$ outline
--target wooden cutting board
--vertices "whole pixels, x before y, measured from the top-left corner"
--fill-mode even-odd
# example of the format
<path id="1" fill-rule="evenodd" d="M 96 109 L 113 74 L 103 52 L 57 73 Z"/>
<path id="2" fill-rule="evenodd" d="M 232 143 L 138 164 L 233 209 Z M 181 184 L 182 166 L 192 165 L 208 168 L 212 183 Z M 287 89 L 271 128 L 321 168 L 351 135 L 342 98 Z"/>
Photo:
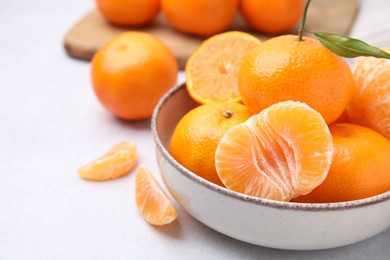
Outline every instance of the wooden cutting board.
<path id="1" fill-rule="evenodd" d="M 121 27 L 115 26 L 107 22 L 97 10 L 93 10 L 84 17 L 72 27 L 65 37 L 64 42 L 65 49 L 70 56 L 79 59 L 86 60 L 90 60 L 98 49 L 108 40 L 121 33 L 129 30 L 133 30 L 147 32 L 153 34 L 165 43 L 171 49 L 178 61 L 180 69 L 183 69 L 188 58 L 204 39 L 196 36 L 181 33 L 172 28 L 161 13 L 152 24 L 144 27 L 133 28 L 129 27 Z M 311 4 L 307 19 L 306 26 L 307 30 L 331 32 L 347 36 L 354 21 L 358 7 L 357 0 L 315 0 Z M 248 32 L 263 40 L 272 37 L 269 35 L 263 35 L 251 30 L 238 13 L 233 23 L 227 30 L 238 30 Z M 297 28 L 295 28 L 288 33 L 297 33 Z"/>

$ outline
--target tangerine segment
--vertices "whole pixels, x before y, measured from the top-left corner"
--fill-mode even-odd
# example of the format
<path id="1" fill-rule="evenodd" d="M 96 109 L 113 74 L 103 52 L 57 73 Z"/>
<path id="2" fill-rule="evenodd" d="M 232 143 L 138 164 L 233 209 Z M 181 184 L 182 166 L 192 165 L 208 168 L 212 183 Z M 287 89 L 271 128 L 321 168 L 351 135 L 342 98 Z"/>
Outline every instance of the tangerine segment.
<path id="1" fill-rule="evenodd" d="M 135 182 L 136 204 L 141 214 L 145 220 L 149 223 L 153 225 L 162 225 L 169 224 L 177 218 L 177 213 L 171 202 L 151 173 L 144 165 L 140 165 L 137 169 L 135 178 Z"/>
<path id="2" fill-rule="evenodd" d="M 96 0 L 97 7 L 103 16 L 112 23 L 117 25 L 128 26 L 141 26 L 146 24 L 152 21 L 156 17 L 160 10 L 160 0 Z"/>
<path id="3" fill-rule="evenodd" d="M 110 40 L 101 47 L 93 57 L 91 65 L 91 80 L 94 92 L 100 103 L 109 111 L 113 114 L 125 120 L 134 120 L 143 119 L 151 117 L 154 108 L 163 94 L 176 84 L 178 69 L 177 61 L 169 48 L 160 40 L 154 36 L 148 33 L 133 31 L 129 31 L 120 34 Z"/>
<path id="4" fill-rule="evenodd" d="M 303 103 L 290 101 L 286 101 L 275 104 L 264 110 L 259 114 L 254 115 L 245 122 L 229 130 L 217 147 L 215 160 L 217 172 L 221 180 L 229 189 L 249 195 L 274 200 L 286 201 L 303 194 L 307 194 L 324 181 L 331 165 L 333 153 L 332 138 L 326 123 L 319 113 Z"/>
<path id="5" fill-rule="evenodd" d="M 187 89 L 191 97 L 196 101 L 202 104 L 214 101 L 228 101 L 237 102 L 241 101 L 241 97 L 239 93 L 237 81 L 238 79 L 238 73 L 243 57 L 252 49 L 256 46 L 261 43 L 259 39 L 247 33 L 233 31 L 216 35 L 204 41 L 196 51 L 192 55 L 187 62 L 185 71 L 187 82 Z"/>
<path id="6" fill-rule="evenodd" d="M 135 144 L 131 141 L 124 141 L 115 145 L 102 157 L 89 163 L 86 165 L 79 168 L 78 171 L 79 176 L 85 179 L 97 181 L 102 181 L 106 180 L 115 179 L 128 174 L 135 166 L 137 163 L 138 157 Z"/>
<path id="7" fill-rule="evenodd" d="M 238 8 L 239 0 L 161 0 L 161 4 L 162 10 L 169 24 L 179 31 L 200 36 L 210 36 L 223 31 L 224 29 L 230 25 L 234 18 Z"/>

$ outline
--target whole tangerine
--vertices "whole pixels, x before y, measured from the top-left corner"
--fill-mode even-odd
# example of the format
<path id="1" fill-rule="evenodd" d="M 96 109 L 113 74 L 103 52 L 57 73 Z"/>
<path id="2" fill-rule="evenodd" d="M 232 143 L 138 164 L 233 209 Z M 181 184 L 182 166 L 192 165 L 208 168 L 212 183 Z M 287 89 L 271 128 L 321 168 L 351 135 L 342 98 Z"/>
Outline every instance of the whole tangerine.
<path id="1" fill-rule="evenodd" d="M 230 25 L 237 11 L 239 2 L 238 0 L 161 0 L 161 6 L 162 10 L 168 21 L 173 27 L 180 31 L 201 36 L 209 36 L 221 32 Z"/>
<path id="2" fill-rule="evenodd" d="M 281 201 L 289 201 L 293 198 L 310 193 L 315 188 L 323 182 L 327 175 L 332 161 L 333 151 L 332 137 L 327 124 L 319 113 L 302 102 L 285 101 L 273 105 L 265 109 L 260 113 L 252 116 L 245 122 L 231 128 L 223 137 L 217 147 L 215 154 L 215 162 L 217 173 L 220 179 L 228 189 L 245 194 L 256 197 Z"/>
<path id="3" fill-rule="evenodd" d="M 176 84 L 178 69 L 178 65 L 172 53 L 168 47 L 158 39 L 150 34 L 139 32 L 126 32 L 119 35 L 106 43 L 95 55 L 92 60 L 91 69 L 92 86 L 99 101 L 108 111 L 121 118 L 130 120 L 143 119 L 150 117 L 157 102 L 164 93 Z"/>
<path id="4" fill-rule="evenodd" d="M 298 36 L 286 35 L 273 38 L 262 43 L 249 52 L 243 59 L 238 76 L 238 87 L 243 101 L 254 114 L 276 103 L 289 100 L 304 102 L 320 113 L 328 124 L 336 120 L 344 111 L 350 99 L 355 82 L 349 66 L 344 59 L 334 54 L 324 47 L 316 40 L 306 37 L 299 41 Z"/>
<path id="5" fill-rule="evenodd" d="M 256 46 L 261 43 L 259 39 L 247 33 L 235 31 L 231 31 L 215 35 L 202 42 L 202 43 L 189 58 L 186 64 L 185 70 L 186 76 L 186 87 L 189 94 L 194 100 L 201 104 L 209 102 L 218 101 L 241 102 L 241 97 L 239 93 L 237 80 L 238 76 L 238 72 L 243 58 L 248 52 Z"/>
<path id="6" fill-rule="evenodd" d="M 225 133 L 231 128 L 247 120 L 251 115 L 246 107 L 242 104 L 230 102 L 210 102 L 192 109 L 180 120 L 175 129 L 170 142 L 170 154 L 181 164 L 192 172 L 205 179 L 219 185 L 224 186 L 218 176 L 215 167 L 215 151 L 218 144 Z"/>
<path id="7" fill-rule="evenodd" d="M 273 1 L 265 0 L 241 0 L 240 10 L 247 23 L 253 28 L 258 31 L 271 34 L 281 33 L 293 28 L 300 19 L 303 13 L 305 2 L 305 0 L 271 0 Z"/>
<path id="8" fill-rule="evenodd" d="M 328 175 L 324 182 L 307 195 L 296 198 L 293 200 L 297 202 L 314 203 L 325 203 L 351 201 L 366 198 L 390 191 L 390 176 L 389 172 L 390 166 L 390 141 L 375 131 L 365 127 L 349 123 L 331 124 L 330 129 L 335 149 L 333 159 Z"/>
<path id="9" fill-rule="evenodd" d="M 102 15 L 109 21 L 114 24 L 125 26 L 137 26 L 144 25 L 152 21 L 156 17 L 160 10 L 160 0 L 96 0 L 97 6 Z"/>

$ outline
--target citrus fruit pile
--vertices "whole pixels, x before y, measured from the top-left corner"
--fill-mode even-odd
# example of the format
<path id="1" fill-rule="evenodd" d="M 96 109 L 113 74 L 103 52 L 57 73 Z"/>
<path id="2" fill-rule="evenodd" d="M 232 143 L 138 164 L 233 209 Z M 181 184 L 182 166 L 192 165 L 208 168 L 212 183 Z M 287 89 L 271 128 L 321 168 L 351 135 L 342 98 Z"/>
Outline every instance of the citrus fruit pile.
<path id="1" fill-rule="evenodd" d="M 239 10 L 247 24 L 253 29 L 263 33 L 273 34 L 285 32 L 294 27 L 301 17 L 304 7 L 305 0 L 275 0 L 271 1 L 267 0 L 96 0 L 98 8 L 103 16 L 111 23 L 122 26 L 143 26 L 152 22 L 161 10 L 169 23 L 172 27 L 181 32 L 201 36 L 209 36 L 224 31 L 232 22 Z"/>
<path id="2" fill-rule="evenodd" d="M 187 79 L 186 86 L 188 93 L 199 105 L 185 115 L 176 126 L 170 144 L 170 153 L 179 163 L 202 178 L 231 190 L 249 195 L 272 200 L 314 203 L 324 203 L 356 200 L 380 194 L 390 190 L 390 72 L 390 60 L 364 57 L 358 60 L 352 70 L 344 59 L 334 54 L 312 38 L 289 35 L 280 36 L 261 42 L 249 34 L 238 32 L 227 32 L 209 38 L 194 52 L 188 61 L 185 70 Z"/>
<path id="3" fill-rule="evenodd" d="M 205 180 L 233 191 L 265 199 L 309 203 L 324 203 L 348 201 L 366 198 L 390 191 L 390 60 L 370 57 L 360 58 L 351 69 L 344 59 L 332 53 L 318 41 L 302 35 L 307 8 L 305 12 L 299 35 L 282 35 L 263 42 L 247 33 L 233 31 L 217 34 L 204 41 L 189 59 L 185 67 L 187 92 L 199 105 L 183 116 L 175 128 L 170 143 L 169 152 L 176 161 Z M 93 89 L 100 103 L 115 116 L 128 120 L 148 119 L 160 97 L 177 82 L 178 65 L 171 51 L 158 38 L 146 33 L 130 31 L 111 39 L 95 54 L 91 66 L 91 78 Z M 97 0 L 99 8 L 107 19 L 115 24 L 137 26 L 151 22 L 161 8 L 171 25 L 184 32 L 204 36 L 212 35 L 225 29 L 230 23 L 239 7 L 250 26 L 268 33 L 275 33 L 287 30 L 297 22 L 303 9 L 303 1 L 290 1 L 240 0 L 216 0 L 160 0 Z M 141 164 L 135 172 L 135 199 L 140 213 L 148 223 L 155 225 L 169 224 L 177 218 L 177 213 L 169 198 L 148 169 Z M 137 166 L 138 156 L 134 141 L 124 141 L 115 145 L 103 156 L 77 169 L 79 176 L 87 180 L 104 181 L 118 178 L 128 174 Z M 354 55 L 355 49 L 345 50 L 344 46 L 336 45 L 337 51 Z M 340 42 L 347 40 L 336 35 Z"/>

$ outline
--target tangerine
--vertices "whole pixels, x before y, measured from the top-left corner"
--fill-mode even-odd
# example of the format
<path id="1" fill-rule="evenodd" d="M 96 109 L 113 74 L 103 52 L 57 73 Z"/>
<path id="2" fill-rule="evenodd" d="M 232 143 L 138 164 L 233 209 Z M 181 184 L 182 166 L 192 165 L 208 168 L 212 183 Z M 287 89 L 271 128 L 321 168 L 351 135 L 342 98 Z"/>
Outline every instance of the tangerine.
<path id="1" fill-rule="evenodd" d="M 115 179 L 126 175 L 134 168 L 137 163 L 138 157 L 135 144 L 131 141 L 124 141 L 115 145 L 102 157 L 91 162 L 86 165 L 79 168 L 78 171 L 79 176 L 85 179 L 97 181 L 102 181 L 106 180 Z"/>
<path id="2" fill-rule="evenodd" d="M 165 92 L 176 84 L 178 69 L 178 65 L 172 53 L 167 46 L 158 39 L 150 34 L 139 32 L 126 32 L 121 34 L 109 41 L 97 52 L 93 58 L 91 66 L 91 72 L 92 84 L 96 95 L 101 104 L 109 111 L 120 118 L 131 120 L 149 118 L 151 115 L 155 106 L 160 98 Z"/>
<path id="3" fill-rule="evenodd" d="M 201 36 L 208 36 L 222 32 L 225 28 L 229 26 L 236 14 L 238 7 L 239 0 L 161 0 L 162 10 L 168 21 L 173 27 L 180 31 Z"/>
<path id="4" fill-rule="evenodd" d="M 178 162 L 191 171 L 201 177 L 209 181 L 222 186 L 223 185 L 216 172 L 214 159 L 216 147 L 224 134 L 232 127 L 248 119 L 250 116 L 248 109 L 243 105 L 238 103 L 220 102 L 211 102 L 197 107 L 190 111 L 180 120 L 175 129 L 170 142 L 170 153 Z"/>
<path id="5" fill-rule="evenodd" d="M 355 88 L 353 90 L 352 98 L 347 108 L 347 112 L 351 120 L 351 122 L 365 126 L 373 129 L 390 139 L 390 60 L 386 59 L 370 57 L 360 57 L 353 66 L 352 69 L 356 82 Z M 384 48 L 384 50 L 390 53 L 390 48 Z"/>
<path id="6" fill-rule="evenodd" d="M 329 173 L 324 182 L 314 189 L 310 194 L 296 198 L 293 200 L 297 202 L 314 203 L 325 203 L 349 201 L 366 198 L 390 191 L 390 176 L 389 172 L 390 166 L 390 141 L 373 130 L 362 126 L 348 123 L 342 124 L 331 124 L 330 131 L 332 135 L 335 149 L 333 160 Z"/>
<path id="7" fill-rule="evenodd" d="M 177 214 L 175 209 L 168 197 L 151 173 L 144 165 L 140 165 L 137 169 L 135 179 L 135 184 L 136 204 L 141 214 L 145 220 L 149 223 L 153 225 L 162 225 L 169 224 L 177 218 Z"/>
<path id="8" fill-rule="evenodd" d="M 303 102 L 319 112 L 328 124 L 336 120 L 345 109 L 350 99 L 355 82 L 349 66 L 344 59 L 334 54 L 324 47 L 316 40 L 304 36 L 302 41 L 298 41 L 298 36 L 286 35 L 273 38 L 264 42 L 253 49 L 243 59 L 238 76 L 238 87 L 244 103 L 254 115 L 262 110 L 278 102 L 290 100 Z"/>
<path id="9" fill-rule="evenodd" d="M 152 21 L 156 17 L 160 10 L 160 0 L 96 0 L 97 6 L 102 15 L 108 20 L 114 24 L 126 26 L 137 26 L 144 25 Z"/>
<path id="10" fill-rule="evenodd" d="M 215 161 L 218 176 L 227 188 L 245 194 L 262 198 L 283 201 L 289 201 L 293 198 L 310 192 L 325 180 L 332 161 L 333 151 L 332 138 L 327 125 L 321 115 L 304 103 L 288 101 L 275 104 L 252 116 L 247 121 L 232 128 L 223 136 L 216 150 Z"/>

